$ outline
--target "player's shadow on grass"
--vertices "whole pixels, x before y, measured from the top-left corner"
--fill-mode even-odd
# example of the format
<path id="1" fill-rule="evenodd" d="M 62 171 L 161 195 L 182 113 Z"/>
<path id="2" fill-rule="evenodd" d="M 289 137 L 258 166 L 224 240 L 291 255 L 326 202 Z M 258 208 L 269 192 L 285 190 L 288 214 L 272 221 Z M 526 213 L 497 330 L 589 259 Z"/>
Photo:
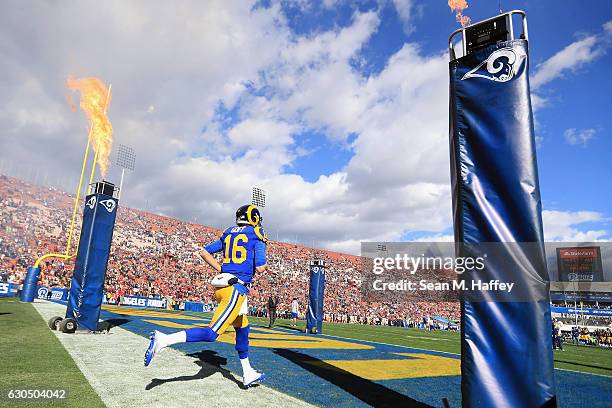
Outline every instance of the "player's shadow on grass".
<path id="1" fill-rule="evenodd" d="M 274 353 L 288 360 L 319 377 L 333 384 L 349 393 L 369 405 L 377 407 L 401 407 L 430 408 L 430 406 L 384 386 L 353 374 L 347 371 L 331 365 L 321 360 L 305 354 L 286 349 L 275 349 Z"/>
<path id="2" fill-rule="evenodd" d="M 189 354 L 186 356 L 197 358 L 195 363 L 202 368 L 194 375 L 182 376 L 172 378 L 162 379 L 154 378 L 145 388 L 147 391 L 155 387 L 166 383 L 180 381 L 191 381 L 206 378 L 218 372 L 222 374 L 224 378 L 232 381 L 243 388 L 242 382 L 235 378 L 233 374 L 228 370 L 221 367 L 227 365 L 227 359 L 217 355 L 217 352 L 210 350 L 204 350 L 199 352 Z"/>

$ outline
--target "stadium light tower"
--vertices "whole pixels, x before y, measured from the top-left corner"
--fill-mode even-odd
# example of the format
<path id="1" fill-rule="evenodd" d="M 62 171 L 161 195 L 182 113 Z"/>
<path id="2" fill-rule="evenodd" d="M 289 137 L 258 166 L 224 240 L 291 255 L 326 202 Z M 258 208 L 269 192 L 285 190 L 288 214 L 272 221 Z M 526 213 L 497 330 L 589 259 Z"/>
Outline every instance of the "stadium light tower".
<path id="1" fill-rule="evenodd" d="M 116 161 L 116 165 L 122 168 L 119 191 L 119 199 L 123 189 L 123 185 L 125 170 L 127 169 L 134 172 L 135 167 L 135 163 L 136 157 L 133 148 L 120 144 L 118 148 Z"/>
<path id="2" fill-rule="evenodd" d="M 252 187 L 252 205 L 254 205 L 257 207 L 263 208 L 265 207 L 265 203 L 266 197 L 265 191 L 260 188 L 256 187 Z"/>

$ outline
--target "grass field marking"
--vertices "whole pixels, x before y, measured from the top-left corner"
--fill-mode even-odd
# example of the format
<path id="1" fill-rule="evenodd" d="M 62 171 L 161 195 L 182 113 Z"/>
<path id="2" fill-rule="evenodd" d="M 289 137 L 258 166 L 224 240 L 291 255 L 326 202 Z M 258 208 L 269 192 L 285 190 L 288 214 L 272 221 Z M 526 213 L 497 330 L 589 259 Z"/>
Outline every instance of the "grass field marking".
<path id="1" fill-rule="evenodd" d="M 200 323 L 184 324 L 169 320 L 161 320 L 141 319 L 145 322 L 153 324 L 160 326 L 167 327 L 175 329 L 186 329 L 194 327 L 204 327 L 209 325 L 206 323 Z"/>
<path id="2" fill-rule="evenodd" d="M 441 338 L 437 338 L 422 336 L 418 336 L 406 335 L 402 337 L 409 338 L 424 339 L 432 341 L 454 341 L 451 339 Z"/>
<path id="3" fill-rule="evenodd" d="M 340 339 L 345 340 L 350 340 L 363 342 L 382 345 L 392 346 L 404 348 L 431 352 L 435 353 L 439 353 L 451 355 L 460 356 L 460 354 L 458 353 L 447 352 L 415 347 L 388 343 L 366 340 L 350 338 L 334 335 L 320 334 L 315 335 L 318 336 L 323 336 L 327 337 Z M 282 330 L 290 332 L 295 332 L 294 330 L 282 328 L 279 327 L 278 330 Z"/>
<path id="4" fill-rule="evenodd" d="M 384 359 L 328 360 L 324 360 L 313 362 L 308 362 L 308 364 L 318 365 L 323 368 L 333 368 L 339 371 L 345 371 L 362 378 L 373 381 L 396 380 L 411 378 L 420 378 L 450 376 L 460 376 L 460 361 L 454 358 L 418 353 L 392 353 L 398 356 L 407 358 Z"/>
<path id="5" fill-rule="evenodd" d="M 56 336 L 75 361 L 91 385 L 98 389 L 104 403 L 110 407 L 185 407 L 219 406 L 219 401 L 223 401 L 223 406 L 229 406 L 233 408 L 258 406 L 311 407 L 310 404 L 268 386 L 262 385 L 245 390 L 238 385 L 241 381 L 240 377 L 221 367 L 216 367 L 174 348 L 164 349 L 150 366 L 145 368 L 142 360 L 148 341 L 146 337 L 117 326 L 112 328 L 110 334 L 88 334 L 78 335 L 55 332 Z M 34 304 L 44 321 L 52 316 L 65 313 L 65 306 L 45 301 Z M 234 354 L 227 356 L 223 355 L 218 357 L 236 358 Z M 217 354 L 210 349 L 211 356 Z"/>
<path id="6" fill-rule="evenodd" d="M 612 376 L 610 375 L 601 374 L 588 372 L 582 371 L 572 370 L 568 369 L 560 368 L 555 367 L 555 370 L 565 371 L 574 373 L 583 374 L 587 374 L 589 375 L 603 377 L 608 378 L 612 378 Z"/>
<path id="7" fill-rule="evenodd" d="M 155 310 L 149 309 L 140 309 L 132 308 L 121 306 L 103 306 L 102 310 L 122 315 L 133 316 L 142 316 L 152 318 L 164 318 L 166 319 L 171 318 L 185 320 L 202 320 L 202 317 L 196 317 L 188 315 L 181 314 L 168 312 L 163 312 Z"/>

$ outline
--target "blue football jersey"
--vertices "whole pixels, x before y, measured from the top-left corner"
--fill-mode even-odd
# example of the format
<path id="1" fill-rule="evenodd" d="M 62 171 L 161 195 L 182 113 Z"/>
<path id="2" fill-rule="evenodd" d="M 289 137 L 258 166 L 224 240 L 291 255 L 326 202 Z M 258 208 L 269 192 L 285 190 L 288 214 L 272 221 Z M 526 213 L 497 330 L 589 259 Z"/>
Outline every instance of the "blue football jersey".
<path id="1" fill-rule="evenodd" d="M 244 226 L 233 226 L 226 229 L 218 240 L 206 246 L 205 249 L 210 253 L 214 253 L 223 251 L 222 273 L 231 273 L 246 283 L 250 283 L 255 272 L 255 268 L 266 264 L 266 246 L 267 238 L 262 226 L 254 227 L 250 225 Z"/>

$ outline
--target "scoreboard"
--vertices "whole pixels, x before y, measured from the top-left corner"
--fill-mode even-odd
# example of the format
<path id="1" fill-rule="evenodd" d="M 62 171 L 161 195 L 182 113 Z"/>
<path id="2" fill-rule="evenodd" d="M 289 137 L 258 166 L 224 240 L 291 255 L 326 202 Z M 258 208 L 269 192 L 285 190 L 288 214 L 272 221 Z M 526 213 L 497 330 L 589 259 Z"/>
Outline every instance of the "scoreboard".
<path id="1" fill-rule="evenodd" d="M 556 249 L 559 277 L 559 281 L 574 282 L 599 282 L 603 281 L 603 271 L 600 246 L 590 246 L 588 247 L 569 247 Z"/>

